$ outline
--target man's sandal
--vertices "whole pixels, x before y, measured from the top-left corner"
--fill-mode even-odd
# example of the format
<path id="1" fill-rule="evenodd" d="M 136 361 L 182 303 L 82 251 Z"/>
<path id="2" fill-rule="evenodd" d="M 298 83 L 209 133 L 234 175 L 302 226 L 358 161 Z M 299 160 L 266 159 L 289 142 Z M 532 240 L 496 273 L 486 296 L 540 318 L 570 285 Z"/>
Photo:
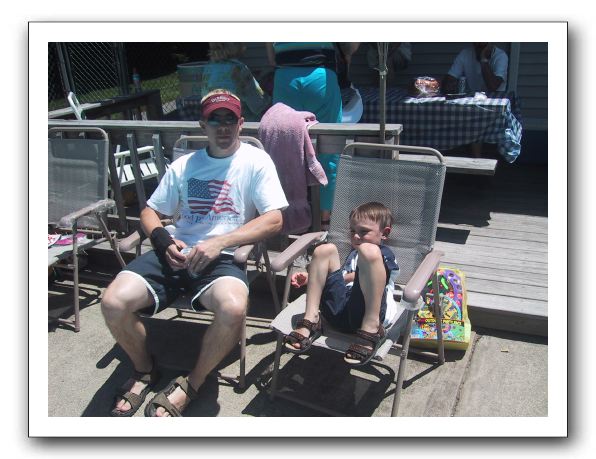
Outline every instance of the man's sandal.
<path id="1" fill-rule="evenodd" d="M 320 337 L 322 333 L 322 326 L 321 319 L 319 316 L 319 320 L 316 324 L 306 319 L 299 320 L 295 328 L 304 328 L 308 329 L 310 333 L 308 337 L 305 336 L 293 330 L 290 334 L 284 336 L 284 344 L 287 350 L 293 353 L 298 354 L 304 353 L 310 349 L 314 341 Z M 293 346 L 294 344 L 300 344 L 300 349 Z"/>
<path id="2" fill-rule="evenodd" d="M 173 393 L 177 387 L 181 388 L 189 398 L 191 402 L 198 397 L 197 391 L 194 390 L 188 381 L 188 379 L 182 376 L 178 376 L 175 380 L 171 381 L 167 387 L 162 391 L 158 392 L 154 398 L 146 405 L 144 413 L 146 417 L 156 417 L 156 412 L 159 407 L 164 408 L 169 413 L 171 417 L 182 417 L 182 410 L 180 410 L 173 405 L 167 397 Z"/>
<path id="3" fill-rule="evenodd" d="M 114 405 L 118 403 L 120 398 L 131 404 L 131 408 L 125 411 L 118 410 L 117 408 L 113 408 L 109 416 L 118 417 L 129 417 L 133 416 L 143 403 L 147 395 L 153 386 L 156 384 L 160 377 L 155 360 L 153 359 L 151 371 L 145 373 L 135 370 L 132 376 L 132 379 L 146 384 L 145 388 L 138 395 L 121 387 L 118 389 L 114 399 Z"/>
<path id="4" fill-rule="evenodd" d="M 381 325 L 376 333 L 370 333 L 360 329 L 356 331 L 356 335 L 363 340 L 371 343 L 373 348 L 370 348 L 358 343 L 351 344 L 344 356 L 345 362 L 353 366 L 361 366 L 367 364 L 374 356 L 386 339 L 385 329 Z"/>

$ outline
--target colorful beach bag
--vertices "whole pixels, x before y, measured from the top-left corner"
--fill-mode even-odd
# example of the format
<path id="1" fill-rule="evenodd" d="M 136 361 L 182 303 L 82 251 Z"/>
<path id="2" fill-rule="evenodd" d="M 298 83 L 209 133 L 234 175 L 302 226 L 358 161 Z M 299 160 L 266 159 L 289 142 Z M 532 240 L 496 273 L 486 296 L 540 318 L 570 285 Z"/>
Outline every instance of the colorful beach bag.
<path id="1" fill-rule="evenodd" d="M 458 350 L 465 350 L 469 346 L 471 331 L 471 324 L 468 317 L 467 308 L 467 296 L 464 272 L 458 269 L 446 268 L 438 268 L 439 280 L 439 292 L 441 296 L 443 313 L 442 322 L 443 337 L 445 349 Z M 416 347 L 437 348 L 436 320 L 433 313 L 434 292 L 431 279 L 429 279 L 422 293 L 424 304 L 414 319 L 411 338 L 411 345 Z"/>

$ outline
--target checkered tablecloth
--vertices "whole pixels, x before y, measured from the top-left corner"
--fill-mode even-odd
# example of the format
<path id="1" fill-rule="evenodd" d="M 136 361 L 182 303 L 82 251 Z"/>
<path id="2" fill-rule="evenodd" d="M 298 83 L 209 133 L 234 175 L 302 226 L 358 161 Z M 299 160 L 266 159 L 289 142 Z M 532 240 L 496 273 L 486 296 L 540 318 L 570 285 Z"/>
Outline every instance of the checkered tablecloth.
<path id="1" fill-rule="evenodd" d="M 507 162 L 513 162 L 520 155 L 522 130 L 519 101 L 511 97 L 503 97 L 502 94 L 482 100 L 476 100 L 472 97 L 448 100 L 443 97 L 421 98 L 410 97 L 403 88 L 388 88 L 386 95 L 386 124 L 396 123 L 404 125 L 400 140 L 401 144 L 424 146 L 445 150 L 472 143 L 496 143 L 499 152 Z M 363 113 L 360 123 L 380 123 L 379 91 L 377 87 L 358 88 L 363 102 Z M 177 101 L 178 116 L 181 120 L 198 121 L 200 117 L 200 98 L 189 97 Z"/>
<path id="2" fill-rule="evenodd" d="M 400 140 L 402 144 L 432 147 L 441 150 L 449 149 L 462 145 L 481 142 L 496 144 L 499 152 L 507 162 L 513 162 L 520 155 L 522 130 L 519 114 L 515 115 L 509 98 L 497 97 L 480 100 L 470 97 L 448 100 L 443 97 L 421 98 L 410 97 L 405 90 L 398 88 L 388 88 L 386 98 L 386 124 L 395 123 L 404 125 Z M 363 103 L 363 114 L 360 123 L 380 123 L 379 98 L 379 89 L 374 87 L 359 88 Z M 520 105 L 516 104 L 515 111 L 519 110 Z"/>

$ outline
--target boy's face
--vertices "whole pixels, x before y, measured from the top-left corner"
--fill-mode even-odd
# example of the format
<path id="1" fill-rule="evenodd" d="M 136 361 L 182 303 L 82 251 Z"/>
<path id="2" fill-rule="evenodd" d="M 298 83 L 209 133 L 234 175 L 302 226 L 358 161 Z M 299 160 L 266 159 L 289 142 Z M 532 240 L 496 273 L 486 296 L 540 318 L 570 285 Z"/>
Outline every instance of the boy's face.
<path id="1" fill-rule="evenodd" d="M 350 220 L 350 230 L 351 244 L 354 249 L 364 242 L 380 245 L 383 240 L 387 239 L 388 236 L 391 229 L 390 227 L 381 228 L 378 222 L 367 219 L 363 219 L 358 221 Z"/>

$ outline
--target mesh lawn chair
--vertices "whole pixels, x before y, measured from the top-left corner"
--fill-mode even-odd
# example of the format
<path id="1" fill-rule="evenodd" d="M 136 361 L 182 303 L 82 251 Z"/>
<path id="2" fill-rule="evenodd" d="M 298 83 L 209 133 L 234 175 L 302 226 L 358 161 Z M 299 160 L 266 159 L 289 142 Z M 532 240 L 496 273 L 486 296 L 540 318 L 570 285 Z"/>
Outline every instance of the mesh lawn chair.
<path id="1" fill-rule="evenodd" d="M 381 202 L 390 208 L 394 217 L 394 224 L 388 240 L 384 243 L 395 252 L 400 271 L 397 281 L 398 287 L 403 286 L 401 300 L 398 305 L 398 311 L 387 330 L 388 339 L 375 354 L 371 364 L 381 361 L 400 337 L 403 337 L 402 349 L 395 379 L 396 387 L 391 416 L 397 415 L 402 384 L 405 372 L 411 328 L 421 293 L 428 279 L 433 276 L 434 291 L 438 293 L 438 280 L 436 272 L 442 253 L 433 250 L 446 168 L 440 153 L 431 148 L 354 143 L 346 147 L 340 161 L 337 176 L 337 185 L 329 234 L 322 232 L 303 235 L 271 262 L 273 271 L 278 272 L 288 268 L 287 280 L 282 302 L 282 311 L 274 320 L 270 326 L 279 333 L 277 343 L 270 392 L 271 398 L 278 396 L 312 407 L 307 401 L 294 397 L 287 391 L 278 391 L 277 386 L 284 335 L 289 334 L 304 315 L 306 294 L 286 306 L 294 260 L 305 255 L 310 247 L 326 238 L 337 245 L 342 263 L 351 249 L 349 238 L 349 215 L 351 210 L 361 204 L 371 201 Z M 349 154 L 355 148 L 362 149 L 388 150 L 428 154 L 434 155 L 437 161 L 427 162 L 410 160 L 390 159 L 356 157 Z M 344 353 L 355 339 L 354 335 L 340 333 L 324 325 L 323 334 L 312 345 Z M 441 326 L 438 326 L 439 362 L 444 362 Z M 436 309 L 435 316 L 441 318 Z"/>
<path id="2" fill-rule="evenodd" d="M 74 326 L 75 331 L 80 331 L 79 306 L 79 255 L 86 249 L 105 241 L 109 242 L 121 266 L 125 264 L 119 252 L 115 235 L 107 227 L 107 212 L 115 206 L 114 200 L 108 199 L 108 166 L 109 140 L 106 132 L 98 128 L 65 128 L 51 128 L 48 133 L 48 234 L 71 234 L 71 243 L 67 245 L 54 244 L 48 248 L 48 267 L 55 265 L 63 266 L 72 256 L 72 265 L 67 263 L 65 267 L 73 270 L 74 293 L 74 321 L 64 320 L 59 321 Z M 68 133 L 80 135 L 74 138 L 67 137 Z M 78 234 L 84 236 L 79 239 Z"/>
<path id="3" fill-rule="evenodd" d="M 276 314 L 280 312 L 281 308 L 276 288 L 274 275 L 270 268 L 270 262 L 264 241 L 258 243 L 242 246 L 236 249 L 234 253 L 235 262 L 244 265 L 247 273 L 249 285 L 261 274 L 265 274 L 271 291 Z M 222 374 L 218 375 L 223 379 L 237 383 L 239 388 L 244 389 L 246 374 L 245 368 L 246 360 L 246 330 L 247 320 L 252 320 L 257 326 L 266 327 L 268 322 L 263 319 L 252 317 L 244 317 L 240 340 L 240 363 L 239 374 L 232 376 Z M 173 148 L 172 161 L 206 146 L 208 142 L 207 136 L 181 136 L 174 144 Z M 188 315 L 200 318 L 212 318 L 213 314 L 208 311 L 194 311 L 190 305 L 192 296 L 182 295 L 175 300 L 170 306 L 176 309 L 178 317 Z M 121 242 L 120 246 L 121 250 L 130 250 L 141 243 L 140 233 L 136 233 Z M 263 149 L 261 142 L 257 138 L 246 136 L 240 136 L 240 140 Z M 138 167 L 138 161 L 132 161 L 133 167 Z M 161 154 L 161 150 L 156 150 L 156 157 Z M 150 245 L 149 240 L 145 239 L 144 244 Z M 172 221 L 164 221 L 165 225 Z"/>

